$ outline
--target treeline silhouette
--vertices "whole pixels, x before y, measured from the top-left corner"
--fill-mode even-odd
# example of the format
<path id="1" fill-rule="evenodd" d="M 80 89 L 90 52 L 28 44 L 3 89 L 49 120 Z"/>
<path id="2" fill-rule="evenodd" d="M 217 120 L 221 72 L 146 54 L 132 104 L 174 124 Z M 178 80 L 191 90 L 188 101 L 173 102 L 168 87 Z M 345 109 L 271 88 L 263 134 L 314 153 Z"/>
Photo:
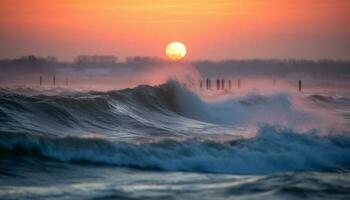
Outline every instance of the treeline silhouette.
<path id="1" fill-rule="evenodd" d="M 174 63 L 163 59 L 150 57 L 130 57 L 121 62 L 115 56 L 81 55 L 76 58 L 73 62 L 63 62 L 52 56 L 43 58 L 33 56 L 29 56 L 13 59 L 0 59 L 0 83 L 6 83 L 22 81 L 23 83 L 36 79 L 40 76 L 53 76 L 55 75 L 65 77 L 87 77 L 91 78 L 96 77 L 100 79 L 111 80 L 144 72 L 155 69 L 174 65 Z M 206 60 L 202 61 L 182 62 L 185 64 L 195 66 L 205 79 L 207 77 L 215 78 L 238 77 L 274 77 L 286 79 L 286 80 L 307 79 L 318 81 L 332 80 L 341 81 L 350 81 L 350 61 L 324 60 L 317 61 L 309 60 L 285 60 L 271 59 L 267 60 L 261 59 L 253 59 L 251 60 L 236 60 L 212 61 Z"/>
<path id="2" fill-rule="evenodd" d="M 216 62 L 210 61 L 198 61 L 193 63 L 201 73 L 210 76 L 226 77 L 231 75 L 244 77 L 249 76 L 269 76 L 289 79 L 297 77 L 302 78 L 319 79 L 330 80 L 334 79 L 339 80 L 350 80 L 350 61 L 322 60 L 317 61 L 309 60 L 284 60 L 272 59 L 268 60 L 260 59 L 254 59 L 252 60 L 228 60 Z"/>

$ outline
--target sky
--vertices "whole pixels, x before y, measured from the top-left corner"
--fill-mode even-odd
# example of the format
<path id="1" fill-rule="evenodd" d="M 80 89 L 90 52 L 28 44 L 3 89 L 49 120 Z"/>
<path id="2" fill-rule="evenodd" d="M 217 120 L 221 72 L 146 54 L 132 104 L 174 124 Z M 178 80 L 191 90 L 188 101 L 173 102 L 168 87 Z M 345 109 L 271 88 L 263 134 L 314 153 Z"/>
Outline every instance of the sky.
<path id="1" fill-rule="evenodd" d="M 187 47 L 188 52 L 186 59 L 192 60 L 205 59 L 215 60 L 230 59 L 274 58 L 281 59 L 350 59 L 350 0 L 190 0 L 51 0 L 0 0 L 0 58 L 12 58 L 26 55 L 49 56 L 53 55 L 62 60 L 71 60 L 76 56 L 82 54 L 115 55 L 121 59 L 131 56 L 142 56 L 165 57 L 164 50 L 167 44 L 173 41 L 182 41 Z"/>

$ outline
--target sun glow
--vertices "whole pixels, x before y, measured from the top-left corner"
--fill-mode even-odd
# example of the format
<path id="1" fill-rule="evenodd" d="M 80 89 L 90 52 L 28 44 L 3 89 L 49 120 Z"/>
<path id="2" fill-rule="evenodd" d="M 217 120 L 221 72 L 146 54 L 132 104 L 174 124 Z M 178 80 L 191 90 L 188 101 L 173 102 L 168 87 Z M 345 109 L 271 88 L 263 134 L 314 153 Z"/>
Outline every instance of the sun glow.
<path id="1" fill-rule="evenodd" d="M 166 56 L 171 60 L 179 60 L 185 57 L 187 50 L 184 44 L 180 42 L 173 42 L 169 44 L 168 44 L 165 50 Z"/>

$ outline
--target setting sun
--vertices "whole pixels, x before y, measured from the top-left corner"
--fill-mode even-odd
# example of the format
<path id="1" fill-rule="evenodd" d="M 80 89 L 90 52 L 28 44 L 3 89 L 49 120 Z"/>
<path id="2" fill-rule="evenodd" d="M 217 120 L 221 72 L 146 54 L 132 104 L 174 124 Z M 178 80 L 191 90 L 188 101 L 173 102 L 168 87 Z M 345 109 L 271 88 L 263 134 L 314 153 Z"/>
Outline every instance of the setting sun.
<path id="1" fill-rule="evenodd" d="M 183 59 L 187 52 L 187 50 L 184 44 L 180 42 L 173 42 L 169 44 L 168 44 L 166 48 L 165 52 L 167 56 L 170 60 L 178 60 Z"/>
<path id="2" fill-rule="evenodd" d="M 184 200 L 207 199 L 253 199 L 257 200 L 286 199 L 350 200 L 350 0 L 0 0 L 0 199 L 125 199 L 180 199 Z"/>

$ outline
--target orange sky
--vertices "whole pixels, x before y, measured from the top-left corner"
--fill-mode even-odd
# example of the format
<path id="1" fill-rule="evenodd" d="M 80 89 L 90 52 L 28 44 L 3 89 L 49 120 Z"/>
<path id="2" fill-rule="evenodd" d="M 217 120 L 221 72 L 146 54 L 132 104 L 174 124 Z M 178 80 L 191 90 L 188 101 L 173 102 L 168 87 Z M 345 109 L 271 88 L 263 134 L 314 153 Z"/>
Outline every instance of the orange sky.
<path id="1" fill-rule="evenodd" d="M 184 42 L 188 48 L 188 54 L 187 59 L 217 59 L 236 58 L 240 59 L 253 58 L 302 58 L 319 59 L 323 58 L 344 59 L 350 59 L 350 0 L 344 0 L 190 0 L 179 0 L 175 1 L 165 0 L 0 0 L 0 58 L 13 57 L 32 54 L 40 56 L 54 55 L 63 60 L 70 60 L 78 54 L 112 54 L 122 58 L 135 55 L 164 57 L 164 49 L 167 43 L 176 40 Z"/>

